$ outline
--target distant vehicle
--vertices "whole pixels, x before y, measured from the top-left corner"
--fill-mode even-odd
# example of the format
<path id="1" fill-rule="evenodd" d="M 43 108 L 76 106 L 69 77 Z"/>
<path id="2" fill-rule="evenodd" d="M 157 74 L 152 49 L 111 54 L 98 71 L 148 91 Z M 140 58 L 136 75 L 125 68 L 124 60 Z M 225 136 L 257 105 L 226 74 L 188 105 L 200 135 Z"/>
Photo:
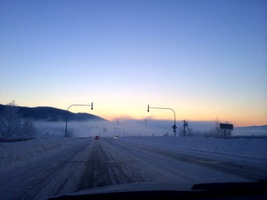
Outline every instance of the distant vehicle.
<path id="1" fill-rule="evenodd" d="M 117 139 L 120 137 L 117 135 L 115 135 L 114 138 Z"/>
<path id="2" fill-rule="evenodd" d="M 95 140 L 99 140 L 101 138 L 99 136 L 95 136 Z"/>

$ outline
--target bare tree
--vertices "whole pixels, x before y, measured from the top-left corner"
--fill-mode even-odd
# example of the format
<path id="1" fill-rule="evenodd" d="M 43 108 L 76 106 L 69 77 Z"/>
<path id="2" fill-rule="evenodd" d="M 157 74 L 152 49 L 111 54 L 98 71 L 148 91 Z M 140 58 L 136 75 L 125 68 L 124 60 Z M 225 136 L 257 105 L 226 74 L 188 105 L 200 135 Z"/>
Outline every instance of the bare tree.
<path id="1" fill-rule="evenodd" d="M 32 120 L 30 119 L 24 119 L 22 122 L 21 128 L 22 130 L 22 134 L 24 134 L 26 136 L 31 136 L 35 135 L 37 131 L 35 126 L 34 125 Z"/>
<path id="2" fill-rule="evenodd" d="M 217 118 L 214 122 L 215 124 L 210 130 L 209 135 L 212 136 L 218 137 L 222 135 L 222 130 L 220 128 L 220 122 Z"/>
<path id="3" fill-rule="evenodd" d="M 210 131 L 209 135 L 217 137 L 230 137 L 231 135 L 231 131 L 229 130 L 225 130 L 220 128 L 220 124 L 222 123 L 227 124 L 232 124 L 228 121 L 221 121 L 217 119 L 216 118 L 214 127 L 211 128 Z"/>
<path id="4" fill-rule="evenodd" d="M 20 128 L 21 123 L 21 119 L 18 113 L 18 111 L 17 106 L 16 108 L 13 101 L 12 103 L 10 103 L 4 108 L 0 114 L 0 124 L 2 128 L 2 135 L 5 136 L 12 136 L 18 133 Z"/>

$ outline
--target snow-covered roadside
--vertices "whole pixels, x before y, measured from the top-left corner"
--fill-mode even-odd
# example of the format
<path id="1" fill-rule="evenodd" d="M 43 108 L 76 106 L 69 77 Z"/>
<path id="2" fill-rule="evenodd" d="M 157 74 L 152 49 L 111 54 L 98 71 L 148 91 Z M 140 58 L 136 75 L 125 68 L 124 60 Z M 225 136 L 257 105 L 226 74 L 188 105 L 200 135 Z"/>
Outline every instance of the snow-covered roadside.
<path id="1" fill-rule="evenodd" d="M 158 136 L 153 137 L 129 137 L 119 138 L 125 141 L 138 143 L 139 144 L 147 144 L 160 147 L 177 149 L 201 152 L 222 154 L 229 155 L 255 158 L 262 159 L 267 159 L 267 138 L 245 138 L 237 137 L 227 138 L 201 137 L 203 136 L 185 137 L 174 137 L 170 136 L 168 137 Z"/>
<path id="2" fill-rule="evenodd" d="M 209 138 L 199 136 L 189 137 L 171 137 L 156 136 L 154 137 L 148 136 L 146 137 L 122 137 L 118 139 L 127 142 L 131 142 L 142 145 L 148 145 L 165 148 L 175 149 L 185 151 L 188 153 L 197 152 L 205 153 L 208 157 L 216 155 L 222 157 L 232 157 L 235 159 L 245 158 L 247 160 L 251 160 L 255 161 L 257 158 L 260 163 L 267 163 L 267 138 L 230 138 L 226 139 L 209 137 Z M 15 169 L 18 167 L 24 167 L 34 162 L 37 162 L 56 154 L 60 152 L 81 144 L 88 143 L 88 139 L 70 139 L 51 137 L 46 138 L 38 138 L 26 141 L 14 142 L 0 142 L 0 174 L 2 174 Z"/>
<path id="3" fill-rule="evenodd" d="M 77 145 L 87 142 L 88 144 L 88 140 L 82 139 L 77 139 L 55 138 L 38 138 L 30 140 L 15 142 L 1 142 L 0 145 L 0 174 L 9 172 L 9 171 L 13 170 L 18 167 L 24 167 L 34 162 L 37 162 L 48 157 Z"/>

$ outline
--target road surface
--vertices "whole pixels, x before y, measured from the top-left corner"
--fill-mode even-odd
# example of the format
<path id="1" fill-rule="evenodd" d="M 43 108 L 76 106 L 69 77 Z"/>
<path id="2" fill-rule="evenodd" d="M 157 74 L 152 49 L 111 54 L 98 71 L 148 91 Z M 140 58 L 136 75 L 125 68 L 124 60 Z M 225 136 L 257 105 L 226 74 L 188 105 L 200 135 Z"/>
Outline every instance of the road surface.
<path id="1" fill-rule="evenodd" d="M 96 187 L 141 182 L 160 182 L 165 183 L 169 182 L 188 183 L 211 182 L 244 181 L 254 181 L 267 178 L 267 170 L 253 166 L 245 165 L 241 162 L 202 155 L 189 153 L 175 149 L 170 149 L 138 144 L 121 139 L 105 138 L 99 140 L 85 139 L 78 145 L 71 148 L 67 151 L 62 152 L 36 163 L 23 168 L 17 169 L 10 173 L 0 176 L 0 193 L 1 199 L 45 199 L 49 197 Z"/>

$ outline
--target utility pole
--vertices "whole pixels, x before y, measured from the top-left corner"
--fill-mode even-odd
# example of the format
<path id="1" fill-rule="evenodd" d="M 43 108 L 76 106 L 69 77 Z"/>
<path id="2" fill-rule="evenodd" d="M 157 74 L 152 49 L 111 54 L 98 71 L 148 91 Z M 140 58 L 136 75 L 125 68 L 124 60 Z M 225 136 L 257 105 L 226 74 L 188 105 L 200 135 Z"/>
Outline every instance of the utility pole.
<path id="1" fill-rule="evenodd" d="M 185 136 L 186 135 L 185 130 L 188 125 L 188 122 L 184 120 L 183 123 L 183 136 Z"/>

